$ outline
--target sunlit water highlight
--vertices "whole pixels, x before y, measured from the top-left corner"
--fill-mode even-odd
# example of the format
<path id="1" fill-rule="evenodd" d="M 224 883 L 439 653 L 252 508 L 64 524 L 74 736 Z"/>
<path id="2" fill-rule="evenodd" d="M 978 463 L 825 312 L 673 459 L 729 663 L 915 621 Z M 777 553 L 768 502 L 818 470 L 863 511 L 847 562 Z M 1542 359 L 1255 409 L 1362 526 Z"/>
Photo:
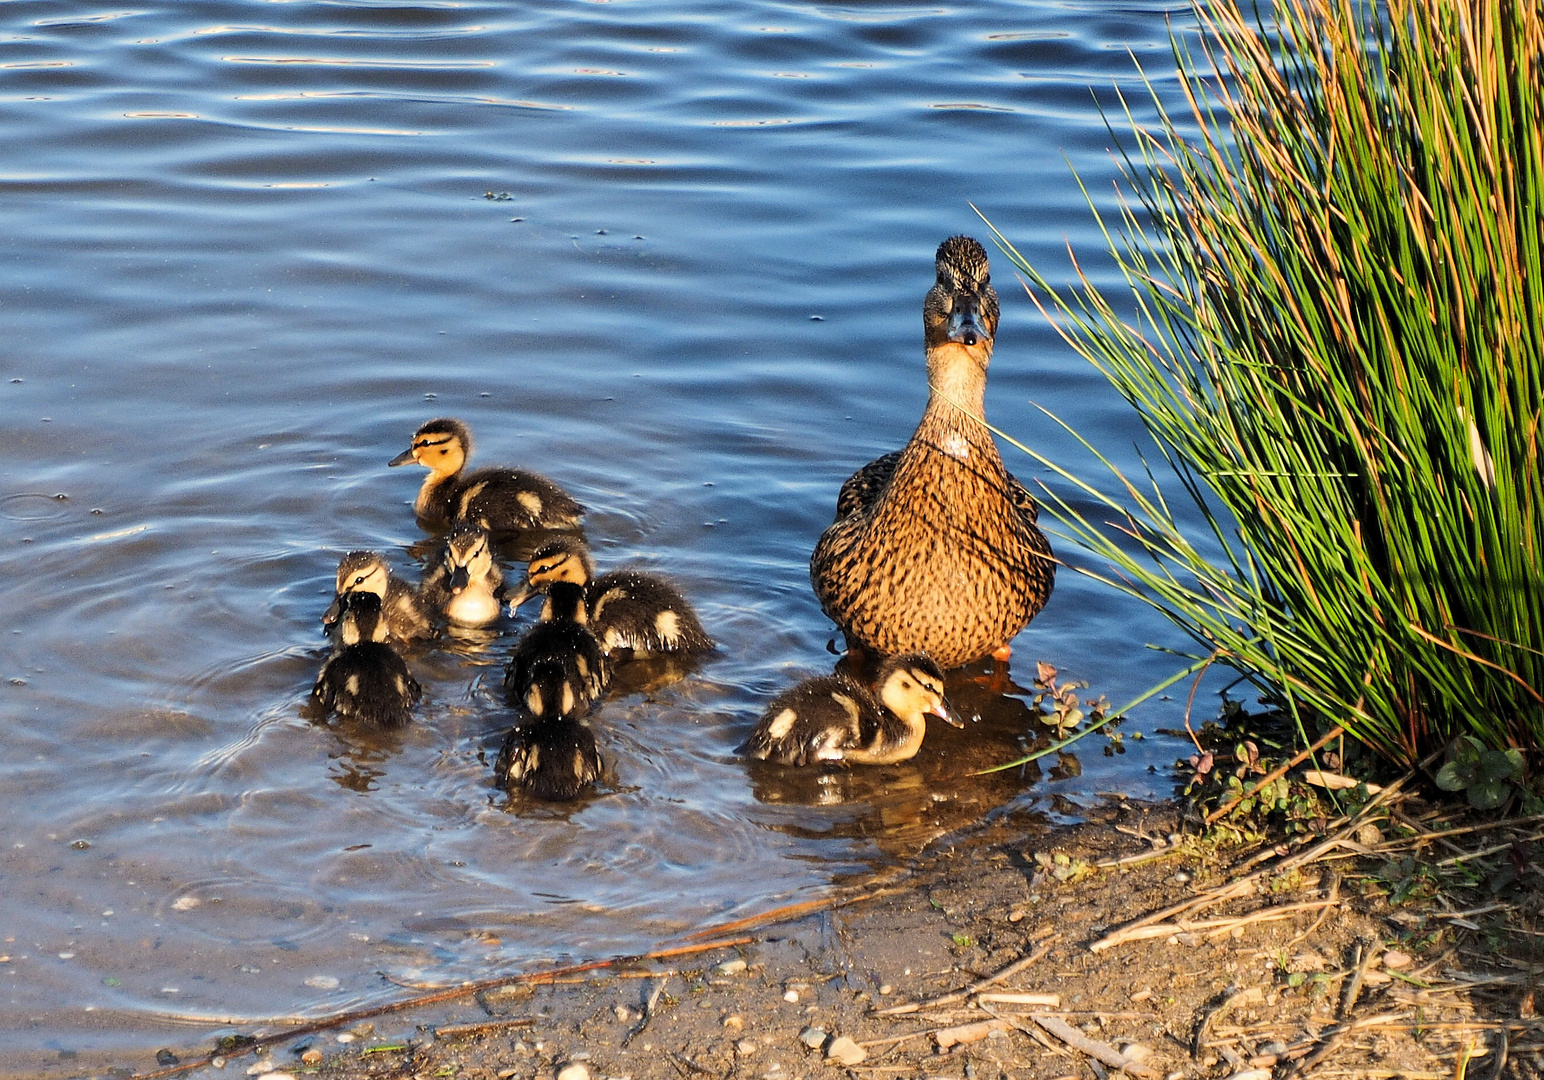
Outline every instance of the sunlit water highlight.
<path id="1" fill-rule="evenodd" d="M 1132 52 L 1170 94 L 1167 20 L 1189 18 L 1182 3 L 869 4 L 197 2 L 61 14 L 56 4 L 18 0 L 0 10 L 0 312 L 5 463 L 0 484 L 5 634 L 0 802 L 8 825 L 0 868 L 0 1075 L 71 1075 L 120 1064 L 146 1069 L 157 1046 L 206 1043 L 221 1019 L 315 1014 L 399 993 L 374 973 L 446 982 L 520 965 L 643 950 L 674 934 L 804 896 L 990 813 L 1072 814 L 1102 791 L 1159 795 L 1176 745 L 1151 739 L 1108 759 L 1090 739 L 1080 774 L 963 776 L 1017 752 L 1028 709 L 957 679 L 956 704 L 983 719 L 964 735 L 938 732 L 914 764 L 821 778 L 746 765 L 733 754 L 769 693 L 833 663 L 805 564 L 846 474 L 907 438 L 925 400 L 919 312 L 939 240 L 981 230 L 972 201 L 1042 265 L 1063 265 L 1069 238 L 1096 277 L 1109 274 L 1071 167 L 1106 208 L 1114 169 L 1099 102 L 1118 110 L 1117 86 L 1146 114 Z M 369 739 L 306 722 L 299 709 L 324 653 L 318 627 L 339 553 L 374 546 L 407 574 L 426 550 L 408 507 L 418 477 L 383 467 L 422 420 L 444 413 L 472 423 L 482 463 L 511 462 L 553 475 L 590 508 L 586 529 L 604 567 L 631 562 L 669 573 L 694 597 L 722 652 L 672 686 L 614 697 L 595 722 L 613 776 L 603 795 L 571 809 L 506 810 L 489 783 L 506 719 L 495 692 L 506 643 L 423 648 L 411 660 L 427 691 L 417 724 L 397 737 Z M 1135 429 L 1125 406 L 1059 343 L 998 258 L 1004 313 L 988 396 L 989 418 L 1055 455 L 1068 449 L 1030 402 L 1043 404 L 1132 464 Z M 1020 683 L 1042 658 L 1119 703 L 1173 669 L 1142 645 L 1173 635 L 1133 604 L 1064 572 L 1052 604 L 1015 646 Z M 1158 704 L 1136 726 L 1174 724 L 1179 706 Z M 1010 449 L 1009 466 L 1028 481 L 1038 470 Z"/>

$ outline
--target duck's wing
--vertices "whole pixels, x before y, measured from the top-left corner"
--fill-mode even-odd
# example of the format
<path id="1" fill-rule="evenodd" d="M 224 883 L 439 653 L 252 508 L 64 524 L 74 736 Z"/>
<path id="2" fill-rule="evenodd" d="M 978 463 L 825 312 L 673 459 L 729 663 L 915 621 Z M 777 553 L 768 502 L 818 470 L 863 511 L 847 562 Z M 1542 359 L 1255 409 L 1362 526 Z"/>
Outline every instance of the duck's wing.
<path id="1" fill-rule="evenodd" d="M 897 450 L 872 461 L 858 470 L 842 485 L 837 499 L 836 520 L 840 520 L 856 512 L 861 512 L 873 504 L 888 484 L 902 456 L 902 451 Z"/>
<path id="2" fill-rule="evenodd" d="M 1007 473 L 1007 494 L 1024 521 L 1032 525 L 1037 522 L 1039 509 L 1037 500 L 1020 481 L 1010 473 Z"/>

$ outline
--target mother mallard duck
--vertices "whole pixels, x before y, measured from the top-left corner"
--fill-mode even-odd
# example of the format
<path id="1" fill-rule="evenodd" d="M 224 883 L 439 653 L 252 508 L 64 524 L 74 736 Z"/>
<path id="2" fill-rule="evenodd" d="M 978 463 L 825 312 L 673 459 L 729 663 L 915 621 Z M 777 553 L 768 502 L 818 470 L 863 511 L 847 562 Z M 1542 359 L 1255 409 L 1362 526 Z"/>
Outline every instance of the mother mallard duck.
<path id="1" fill-rule="evenodd" d="M 838 496 L 836 518 L 819 539 L 811 560 L 812 585 L 825 613 L 843 629 L 850 649 L 890 656 L 924 651 L 945 670 L 990 654 L 1006 659 L 1009 642 L 1041 609 L 1052 591 L 1055 565 L 1049 543 L 1037 526 L 1038 506 L 1029 492 L 1007 471 L 984 420 L 984 389 L 1000 312 L 984 248 L 971 237 L 955 236 L 943 242 L 936 253 L 937 278 L 924 303 L 924 329 L 930 396 L 920 424 L 906 446 L 865 465 L 844 483 Z"/>

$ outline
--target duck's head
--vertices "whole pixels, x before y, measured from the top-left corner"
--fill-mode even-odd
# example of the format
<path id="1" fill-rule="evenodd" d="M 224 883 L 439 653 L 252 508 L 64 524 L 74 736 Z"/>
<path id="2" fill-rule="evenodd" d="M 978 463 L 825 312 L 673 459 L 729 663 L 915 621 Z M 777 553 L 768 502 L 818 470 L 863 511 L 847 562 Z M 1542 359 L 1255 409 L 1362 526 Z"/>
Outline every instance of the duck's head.
<path id="1" fill-rule="evenodd" d="M 543 544 L 530 559 L 524 581 L 508 600 L 511 612 L 539 593 L 546 593 L 554 582 L 565 582 L 583 587 L 592 579 L 594 572 L 593 559 L 585 542 L 577 536 L 558 536 Z"/>
<path id="2" fill-rule="evenodd" d="M 548 586 L 541 614 L 541 622 L 568 621 L 582 625 L 586 625 L 588 618 L 585 606 L 585 591 L 582 585 L 564 581 L 555 581 Z"/>
<path id="3" fill-rule="evenodd" d="M 448 476 L 461 471 L 472 452 L 472 438 L 467 424 L 452 418 L 436 418 L 422 425 L 414 434 L 409 448 L 391 460 L 388 465 L 394 467 L 416 462 L 428 468 L 437 475 Z"/>
<path id="4" fill-rule="evenodd" d="M 341 597 L 339 623 L 339 633 L 342 643 L 348 647 L 363 642 L 382 642 L 388 638 L 388 626 L 383 614 L 380 596 L 372 592 L 350 592 Z"/>
<path id="5" fill-rule="evenodd" d="M 955 236 L 943 241 L 935 256 L 936 280 L 924 303 L 925 341 L 930 360 L 961 355 L 968 357 L 983 369 L 988 365 L 999 320 L 999 300 L 990 282 L 988 257 L 981 244 L 969 236 Z"/>
<path id="6" fill-rule="evenodd" d="M 493 564 L 489 531 L 474 522 L 461 522 L 452 528 L 446 538 L 446 564 L 450 570 L 448 586 L 452 594 L 458 594 L 465 590 L 473 578 L 483 578 L 491 569 Z"/>
<path id="7" fill-rule="evenodd" d="M 944 677 L 937 665 L 926 654 L 911 654 L 887 659 L 880 667 L 876 684 L 880 701 L 896 716 L 913 723 L 922 723 L 926 714 L 937 716 L 952 726 L 963 727 L 963 723 L 949 707 L 944 696 Z"/>
<path id="8" fill-rule="evenodd" d="M 325 627 L 337 622 L 342 612 L 345 598 L 351 594 L 368 593 L 383 599 L 388 586 L 389 572 L 384 558 L 377 553 L 369 551 L 353 551 L 345 555 L 340 561 L 336 575 L 335 598 L 322 617 Z"/>

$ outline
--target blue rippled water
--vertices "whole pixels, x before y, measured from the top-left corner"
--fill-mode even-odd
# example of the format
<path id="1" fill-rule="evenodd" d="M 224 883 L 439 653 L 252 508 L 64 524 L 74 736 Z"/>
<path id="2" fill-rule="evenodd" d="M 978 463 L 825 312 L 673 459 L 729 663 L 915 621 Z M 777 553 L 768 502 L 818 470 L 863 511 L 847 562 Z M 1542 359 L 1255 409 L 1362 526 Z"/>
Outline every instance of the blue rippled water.
<path id="1" fill-rule="evenodd" d="M 1069 815 L 1103 791 L 1158 795 L 1173 745 L 1151 739 L 1114 758 L 1083 751 L 1080 775 L 964 777 L 1014 752 L 1029 722 L 1023 699 L 956 693 L 982 720 L 965 736 L 933 736 L 915 764 L 819 781 L 750 770 L 732 754 L 769 693 L 833 662 L 805 566 L 843 477 L 906 439 L 925 399 L 919 318 L 935 245 L 953 232 L 982 232 L 972 202 L 1042 266 L 1065 267 L 1069 241 L 1098 281 L 1110 280 L 1074 169 L 1105 208 L 1116 171 L 1099 105 L 1151 114 L 1132 56 L 1171 94 L 1168 21 L 1189 19 L 1187 4 L 985 0 L 971 5 L 657 2 L 248 2 L 185 0 L 130 9 L 14 0 L 0 8 L 0 414 L 0 558 L 5 614 L 0 800 L 8 827 L 0 861 L 0 1075 L 55 1076 L 151 1064 L 155 1047 L 204 1045 L 225 1021 L 318 1013 L 400 993 L 374 973 L 445 982 L 525 964 L 641 950 L 672 934 L 810 894 L 988 814 Z M 605 794 L 570 811 L 508 811 L 489 783 L 504 716 L 493 694 L 502 645 L 426 649 L 413 662 L 428 691 L 418 724 L 395 740 L 364 741 L 302 720 L 298 710 L 323 655 L 317 622 L 341 551 L 374 546 L 409 574 L 424 551 L 409 505 L 418 478 L 384 467 L 419 423 L 441 413 L 464 417 L 479 435 L 479 457 L 548 472 L 591 508 L 586 528 L 604 566 L 633 562 L 672 574 L 697 601 L 723 652 L 680 683 L 610 701 L 596 724 L 615 775 Z M 998 260 L 1004 313 L 988 400 L 989 418 L 1055 455 L 1068 449 L 1031 403 L 1049 408 L 1132 464 L 1137 429 L 1123 404 L 1060 343 Z M 1064 571 L 1052 604 L 1015 646 L 1020 682 L 1041 658 L 1119 702 L 1170 670 L 1142 645 L 1173 636 L 1144 611 Z M 1137 726 L 1175 719 L 1157 704 Z"/>

